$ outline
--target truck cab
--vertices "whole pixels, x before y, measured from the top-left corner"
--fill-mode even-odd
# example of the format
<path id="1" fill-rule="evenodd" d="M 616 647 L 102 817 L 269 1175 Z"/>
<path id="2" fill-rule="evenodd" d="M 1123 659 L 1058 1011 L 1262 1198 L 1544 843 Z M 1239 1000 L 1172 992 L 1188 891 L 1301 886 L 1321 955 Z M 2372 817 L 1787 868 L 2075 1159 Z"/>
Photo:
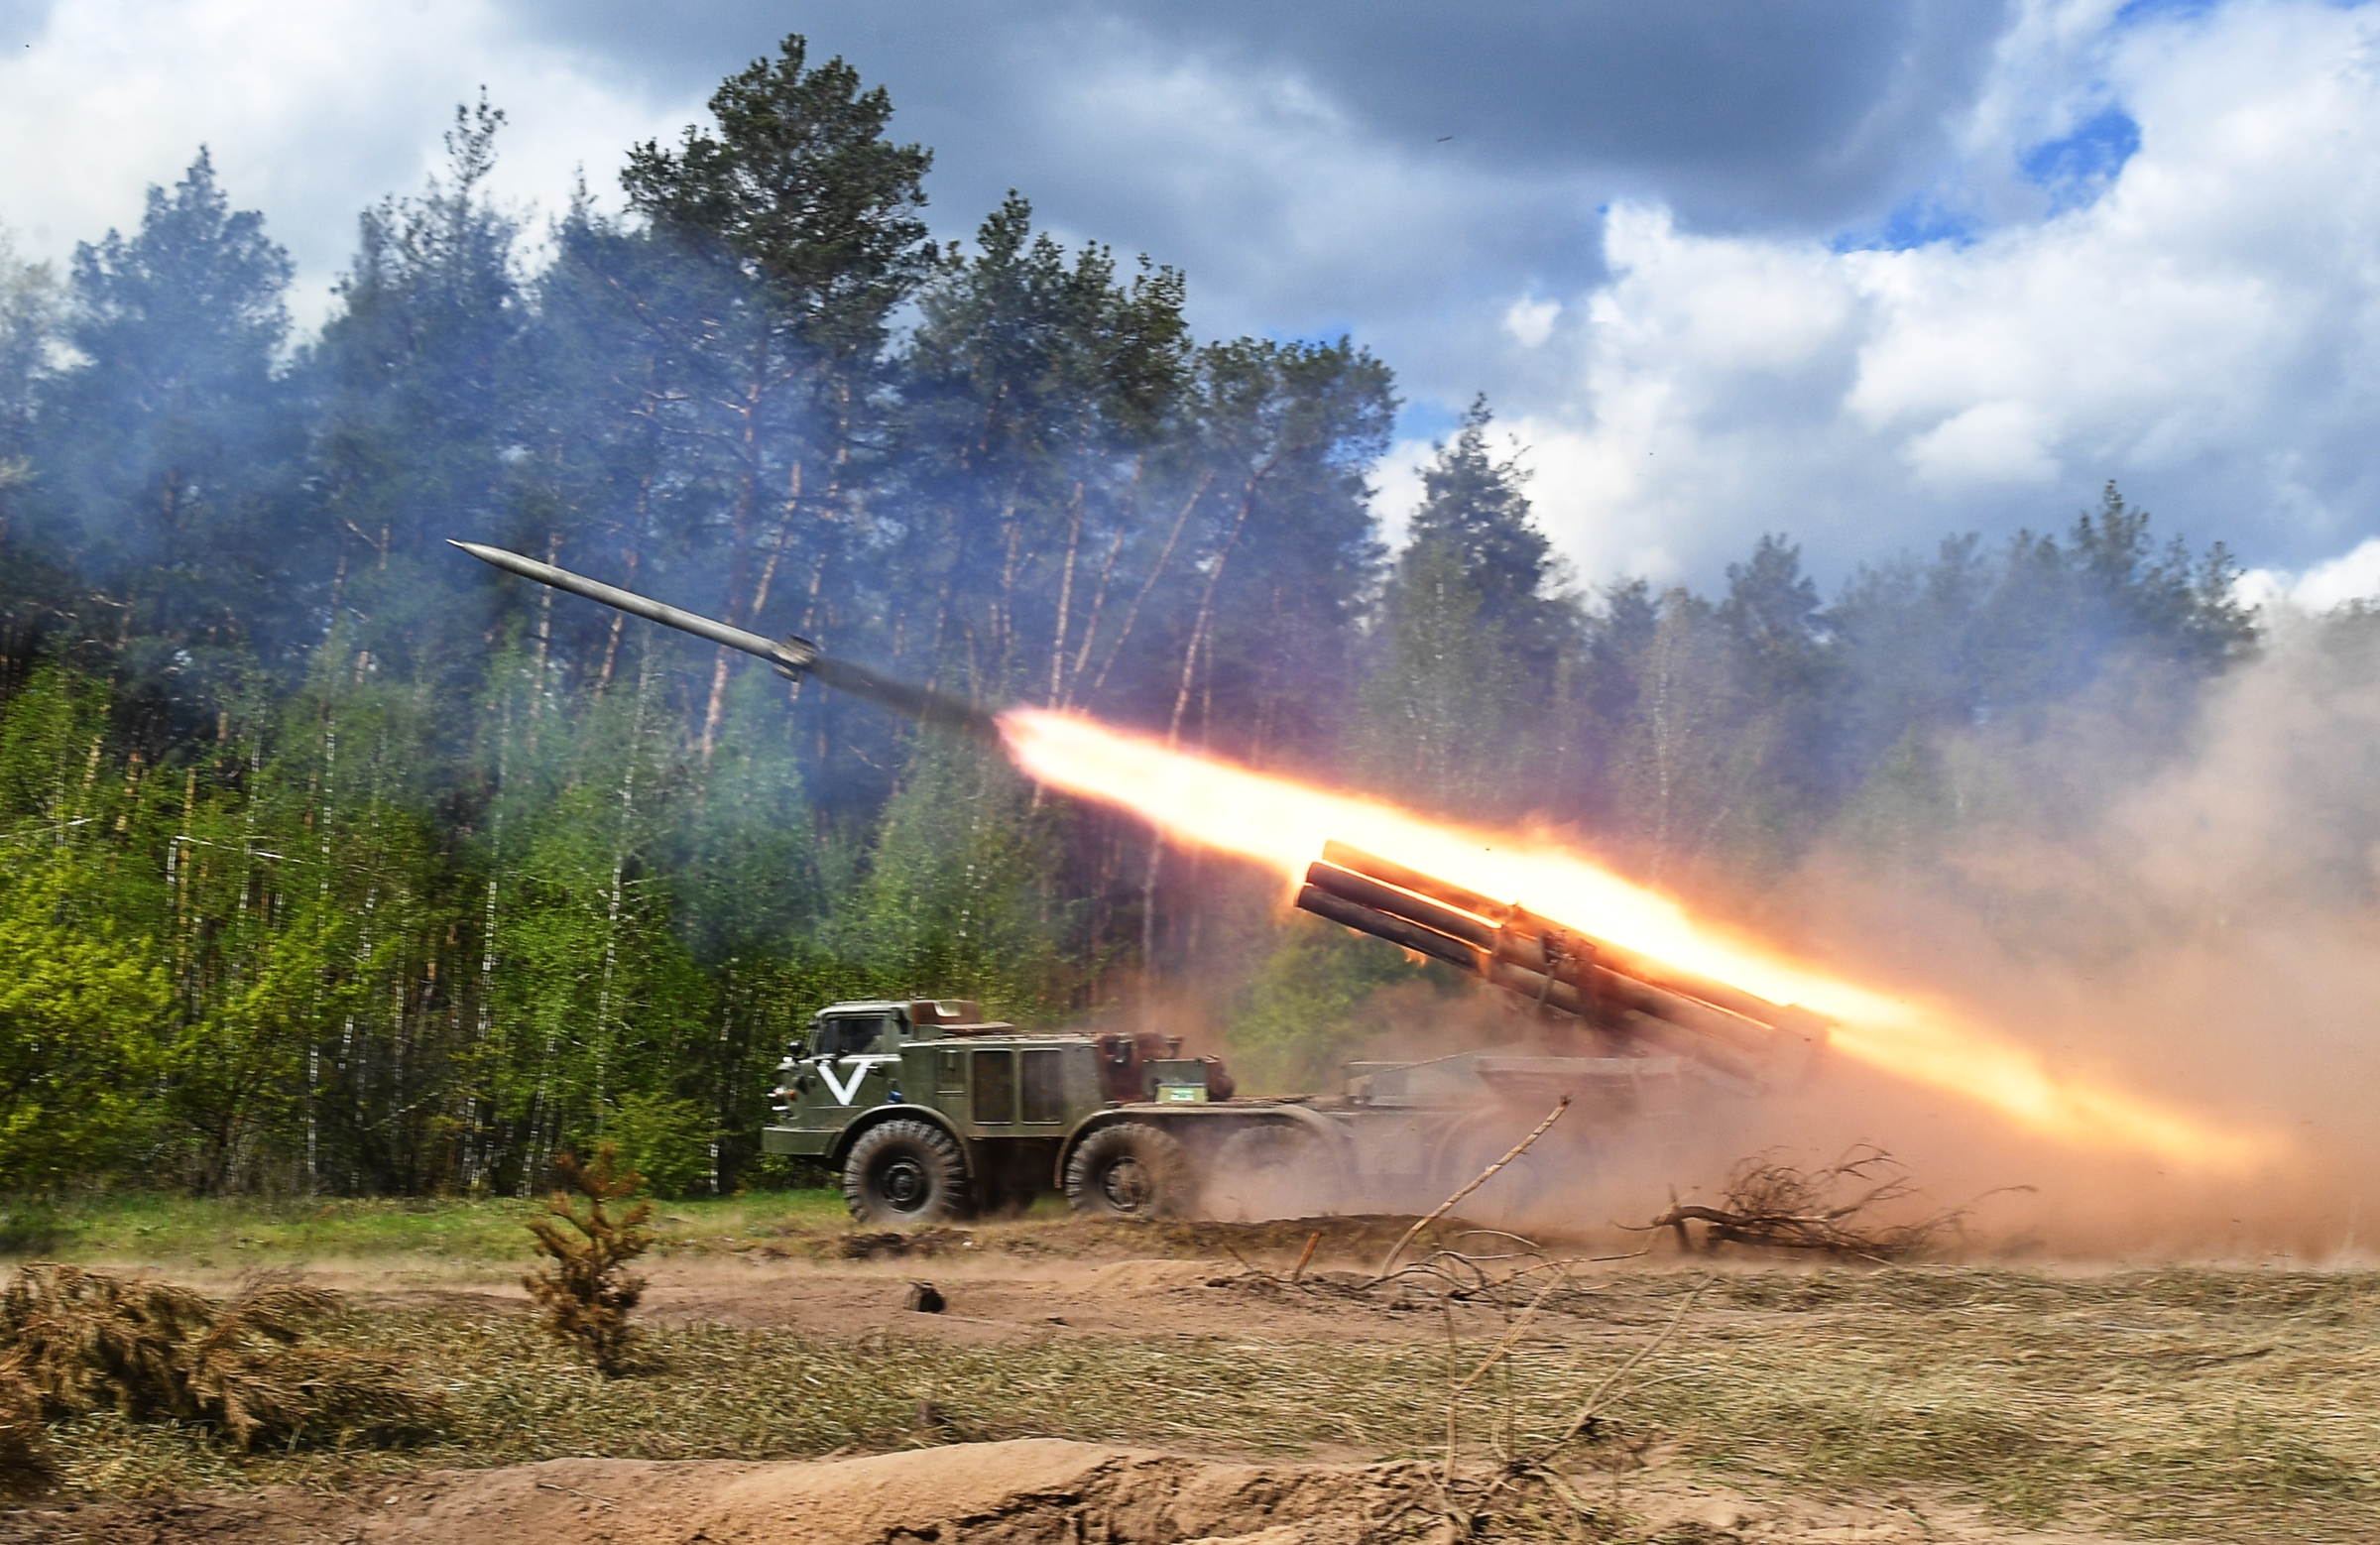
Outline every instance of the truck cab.
<path id="1" fill-rule="evenodd" d="M 934 1075 L 905 1077 L 908 1050 L 915 1044 L 947 1037 L 954 1028 L 978 1034 L 1013 1033 L 1013 1025 L 982 1021 L 980 1007 L 972 1002 L 919 1000 L 838 1003 L 815 1013 L 805 1033 L 789 1042 L 780 1061 L 773 1113 L 778 1120 L 764 1131 L 764 1148 L 773 1152 L 824 1157 L 855 1119 L 884 1106 L 910 1103 L 918 1091 L 934 1092 Z"/>

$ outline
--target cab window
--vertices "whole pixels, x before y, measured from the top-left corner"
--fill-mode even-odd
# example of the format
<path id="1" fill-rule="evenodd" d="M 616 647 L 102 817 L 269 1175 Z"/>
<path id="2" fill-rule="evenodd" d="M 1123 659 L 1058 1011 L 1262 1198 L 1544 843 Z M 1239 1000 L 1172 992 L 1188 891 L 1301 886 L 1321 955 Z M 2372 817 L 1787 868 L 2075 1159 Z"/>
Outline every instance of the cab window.
<path id="1" fill-rule="evenodd" d="M 876 1052 L 883 1049 L 883 1041 L 894 1023 L 889 1015 L 866 1015 L 826 1019 L 820 1022 L 814 1040 L 814 1055 L 832 1057 Z"/>
<path id="2" fill-rule="evenodd" d="M 1022 1053 L 1021 1122 L 1047 1124 L 1062 1121 L 1064 1115 L 1062 1053 L 1056 1049 L 1027 1049 Z"/>
<path id="3" fill-rule="evenodd" d="M 1014 1122 L 1016 1110 L 1015 1054 L 1009 1050 L 978 1050 L 973 1057 L 974 1081 L 973 1116 L 978 1125 L 1009 1124 Z"/>

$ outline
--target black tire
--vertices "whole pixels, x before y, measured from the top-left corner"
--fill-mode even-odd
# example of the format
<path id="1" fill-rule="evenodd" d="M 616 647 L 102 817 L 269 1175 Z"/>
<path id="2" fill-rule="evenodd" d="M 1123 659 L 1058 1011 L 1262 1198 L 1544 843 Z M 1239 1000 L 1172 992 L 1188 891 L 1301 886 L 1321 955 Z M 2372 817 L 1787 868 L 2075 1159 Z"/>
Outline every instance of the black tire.
<path id="1" fill-rule="evenodd" d="M 1210 1215 L 1235 1221 L 1334 1215 L 1346 1208 L 1348 1187 L 1338 1157 L 1319 1133 L 1283 1123 L 1264 1123 L 1234 1133 L 1218 1151 L 1206 1198 Z"/>
<path id="2" fill-rule="evenodd" d="M 1068 1160 L 1065 1187 L 1070 1207 L 1078 1214 L 1099 1217 L 1167 1217 L 1184 1215 L 1192 1210 L 1194 1187 L 1188 1153 L 1178 1138 L 1156 1128 L 1137 1123 L 1126 1123 L 1102 1129 L 1085 1138 Z"/>
<path id="3" fill-rule="evenodd" d="M 930 1123 L 904 1119 L 886 1122 L 859 1135 L 848 1152 L 843 1169 L 843 1188 L 849 1210 L 858 1222 L 883 1226 L 899 1226 L 957 1221 L 970 1216 L 970 1196 L 964 1157 L 956 1137 Z"/>

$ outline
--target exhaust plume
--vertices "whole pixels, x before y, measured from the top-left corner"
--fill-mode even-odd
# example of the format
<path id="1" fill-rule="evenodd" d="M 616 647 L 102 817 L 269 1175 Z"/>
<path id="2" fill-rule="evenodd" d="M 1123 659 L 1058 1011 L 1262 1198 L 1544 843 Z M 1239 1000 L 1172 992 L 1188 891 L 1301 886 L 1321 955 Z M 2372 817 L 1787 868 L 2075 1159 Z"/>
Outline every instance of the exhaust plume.
<path id="1" fill-rule="evenodd" d="M 1137 813 L 1172 839 L 1240 856 L 1275 872 L 1288 892 L 1333 840 L 1366 849 L 1652 957 L 1833 1019 L 1832 1048 L 1885 1072 L 1973 1102 L 2035 1133 L 2076 1147 L 2137 1151 L 2179 1168 L 2221 1173 L 2249 1172 L 2284 1155 L 2288 1144 L 2278 1134 L 2229 1125 L 2127 1092 L 2101 1079 L 2054 1070 L 2020 1041 L 1930 996 L 1864 986 L 1773 950 L 1738 930 L 1691 914 L 1678 900 L 1630 884 L 1578 854 L 1521 837 L 1439 822 L 1382 802 L 1325 789 L 1180 751 L 1071 715 L 1018 707 L 999 716 L 1009 750 L 1025 773 L 1060 789 Z"/>

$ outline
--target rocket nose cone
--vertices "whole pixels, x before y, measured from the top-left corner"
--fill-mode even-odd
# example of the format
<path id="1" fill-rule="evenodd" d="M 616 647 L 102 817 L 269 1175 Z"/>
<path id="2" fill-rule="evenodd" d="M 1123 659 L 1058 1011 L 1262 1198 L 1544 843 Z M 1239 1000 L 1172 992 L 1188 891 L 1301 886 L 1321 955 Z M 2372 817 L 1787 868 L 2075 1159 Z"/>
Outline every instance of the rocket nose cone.
<path id="1" fill-rule="evenodd" d="M 553 572 L 548 565 L 536 564 L 521 555 L 500 547 L 487 544 L 448 538 L 449 544 L 491 565 L 507 571 L 550 583 L 549 574 Z"/>

